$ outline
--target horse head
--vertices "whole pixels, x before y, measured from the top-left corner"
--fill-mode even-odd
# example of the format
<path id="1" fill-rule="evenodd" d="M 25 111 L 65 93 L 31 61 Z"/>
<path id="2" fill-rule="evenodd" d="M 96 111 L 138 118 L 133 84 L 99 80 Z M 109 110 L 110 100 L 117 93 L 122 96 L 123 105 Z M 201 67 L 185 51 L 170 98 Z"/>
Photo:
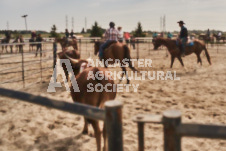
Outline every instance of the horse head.
<path id="1" fill-rule="evenodd" d="M 153 41 L 154 49 L 155 50 L 157 50 L 162 44 L 162 38 L 156 38 L 154 42 Z"/>
<path id="2" fill-rule="evenodd" d="M 94 53 L 96 56 L 98 52 L 100 47 L 103 42 L 97 41 L 96 43 L 95 41 L 94 48 Z"/>

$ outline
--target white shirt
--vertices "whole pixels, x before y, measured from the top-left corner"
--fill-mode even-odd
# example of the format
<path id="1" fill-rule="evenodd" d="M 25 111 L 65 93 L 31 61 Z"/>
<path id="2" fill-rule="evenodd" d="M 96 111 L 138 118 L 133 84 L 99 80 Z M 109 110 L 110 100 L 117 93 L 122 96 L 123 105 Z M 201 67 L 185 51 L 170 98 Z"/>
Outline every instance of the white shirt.
<path id="1" fill-rule="evenodd" d="M 119 39 L 123 39 L 123 34 L 122 30 L 119 31 L 118 29 L 119 37 L 118 35 Z"/>

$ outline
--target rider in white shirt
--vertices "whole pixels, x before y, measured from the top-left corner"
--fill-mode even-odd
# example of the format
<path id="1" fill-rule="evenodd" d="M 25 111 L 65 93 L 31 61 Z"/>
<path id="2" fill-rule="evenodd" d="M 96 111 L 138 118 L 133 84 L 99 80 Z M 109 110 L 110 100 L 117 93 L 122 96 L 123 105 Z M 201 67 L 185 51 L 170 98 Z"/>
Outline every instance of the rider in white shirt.
<path id="1" fill-rule="evenodd" d="M 119 40 L 118 41 L 122 43 L 123 41 L 123 34 L 122 27 L 118 27 L 118 31 L 119 35 L 118 36 Z"/>

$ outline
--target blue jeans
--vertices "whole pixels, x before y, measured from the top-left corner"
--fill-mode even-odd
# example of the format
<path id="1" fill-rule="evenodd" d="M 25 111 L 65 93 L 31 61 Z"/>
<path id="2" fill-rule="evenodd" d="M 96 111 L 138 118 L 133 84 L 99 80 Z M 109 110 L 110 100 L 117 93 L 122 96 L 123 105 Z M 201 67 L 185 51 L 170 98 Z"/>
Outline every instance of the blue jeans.
<path id="1" fill-rule="evenodd" d="M 181 38 L 182 46 L 182 52 L 180 53 L 184 54 L 185 53 L 185 49 L 188 39 L 186 38 Z"/>
<path id="2" fill-rule="evenodd" d="M 103 59 L 104 48 L 105 49 L 106 49 L 108 45 L 111 41 L 112 40 L 108 40 L 100 46 L 99 51 L 99 58 L 102 59 Z"/>

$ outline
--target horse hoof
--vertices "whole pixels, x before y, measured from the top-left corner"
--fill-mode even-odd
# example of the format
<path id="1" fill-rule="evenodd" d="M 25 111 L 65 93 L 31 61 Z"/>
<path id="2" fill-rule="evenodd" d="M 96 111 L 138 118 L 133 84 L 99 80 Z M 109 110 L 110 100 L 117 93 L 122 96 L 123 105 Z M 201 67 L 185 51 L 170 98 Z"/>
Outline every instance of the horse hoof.
<path id="1" fill-rule="evenodd" d="M 88 135 L 88 130 L 85 130 L 81 132 L 83 133 L 81 134 Z"/>

